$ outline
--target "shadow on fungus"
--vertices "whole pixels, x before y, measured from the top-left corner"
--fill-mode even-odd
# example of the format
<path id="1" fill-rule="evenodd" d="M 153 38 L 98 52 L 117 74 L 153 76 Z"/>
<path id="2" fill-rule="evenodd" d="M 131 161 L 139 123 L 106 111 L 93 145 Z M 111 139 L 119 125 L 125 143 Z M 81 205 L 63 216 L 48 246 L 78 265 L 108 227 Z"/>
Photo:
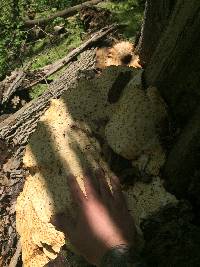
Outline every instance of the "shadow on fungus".
<path id="1" fill-rule="evenodd" d="M 28 168 L 32 176 L 37 172 L 38 168 L 41 175 L 45 184 L 45 187 L 47 191 L 49 196 L 54 204 L 54 214 L 60 214 L 62 215 L 65 211 L 65 205 L 69 206 L 71 199 L 67 178 L 71 172 L 70 166 L 69 166 L 67 161 L 61 155 L 58 150 L 57 144 L 51 134 L 51 130 L 47 124 L 40 121 L 38 124 L 38 130 L 43 133 L 43 138 L 36 141 L 33 134 L 30 144 L 29 142 L 30 148 L 35 160 L 35 166 Z M 74 254 L 69 251 L 69 257 L 67 257 L 67 262 L 73 264 L 73 262 L 79 262 L 80 266 L 86 267 L 90 266 L 82 257 L 74 256 Z M 62 250 L 59 256 L 55 260 L 55 264 L 58 262 L 62 262 Z M 48 155 L 43 153 L 44 150 L 48 150 Z M 62 266 L 67 266 L 65 260 Z M 50 264 L 46 266 L 51 266 L 54 262 L 53 260 Z M 52 216 L 51 221 L 56 221 Z M 88 167 L 91 165 L 88 161 Z M 48 249 L 47 245 L 44 249 Z"/>
<path id="2" fill-rule="evenodd" d="M 51 131 L 48 125 L 40 121 L 37 130 L 42 131 L 44 139 L 37 140 L 37 143 L 32 139 L 33 143 L 30 143 L 31 151 L 35 157 L 37 169 L 38 168 L 43 179 L 49 196 L 52 200 L 54 208 L 54 215 L 51 219 L 51 221 L 57 228 L 65 233 L 67 240 L 70 236 L 70 230 L 66 226 L 68 221 L 73 220 L 73 225 L 75 225 L 79 222 L 78 215 L 75 211 L 77 204 L 73 199 L 77 197 L 72 195 L 72 202 L 71 200 L 72 184 L 76 183 L 80 190 L 79 183 L 81 182 L 76 180 L 77 177 L 73 176 L 74 181 L 71 180 L 73 170 L 71 169 L 70 162 L 59 151 L 58 145 L 50 133 Z M 83 176 L 88 176 L 98 195 L 99 205 L 103 205 L 109 219 L 116 228 L 120 231 L 121 227 L 119 223 L 123 220 L 117 221 L 116 219 L 105 204 L 101 199 L 100 190 L 100 179 L 104 179 L 106 181 L 104 177 L 100 176 L 94 171 L 94 167 L 89 159 L 90 155 L 85 155 L 84 161 L 82 157 L 83 152 L 81 148 L 74 138 L 68 134 L 65 138 L 70 139 L 71 148 L 76 156 L 76 160 L 81 169 Z M 100 237 L 95 234 L 94 228 L 89 220 L 85 216 L 82 232 L 86 227 L 98 244 L 103 247 L 104 245 Z M 38 170 L 30 167 L 30 171 L 32 175 Z M 48 146 L 48 155 L 43 153 L 43 149 Z M 46 250 L 51 249 L 47 244 L 43 244 Z M 77 193 L 73 191 L 74 195 Z M 37 144 L 37 147 L 33 145 Z"/>
<path id="3" fill-rule="evenodd" d="M 53 215 L 66 213 L 69 210 L 74 213 L 74 205 L 71 205 L 72 201 L 68 180 L 69 175 L 73 174 L 76 178 L 80 187 L 84 192 L 84 186 L 83 179 L 84 173 L 89 171 L 95 188 L 99 192 L 99 183 L 95 175 L 94 170 L 99 168 L 100 159 L 106 164 L 108 172 L 112 163 L 112 152 L 107 145 L 104 136 L 104 130 L 112 104 L 108 103 L 109 86 L 103 86 L 108 91 L 102 91 L 97 87 L 94 79 L 85 82 L 90 88 L 86 90 L 81 80 L 77 88 L 65 92 L 59 100 L 53 100 L 50 108 L 41 119 L 38 123 L 37 131 L 32 136 L 29 144 L 32 156 L 36 165 L 29 168 L 32 175 L 38 170 L 43 180 L 50 199 L 52 199 Z M 115 82 L 115 76 L 114 74 L 111 83 Z M 106 145 L 108 153 L 104 151 Z M 83 262 L 80 266 L 85 266 Z M 124 168 L 127 168 L 127 163 Z M 48 246 L 45 247 L 48 251 Z M 112 221 L 112 215 L 110 215 Z M 51 219 L 53 222 L 53 216 Z"/>

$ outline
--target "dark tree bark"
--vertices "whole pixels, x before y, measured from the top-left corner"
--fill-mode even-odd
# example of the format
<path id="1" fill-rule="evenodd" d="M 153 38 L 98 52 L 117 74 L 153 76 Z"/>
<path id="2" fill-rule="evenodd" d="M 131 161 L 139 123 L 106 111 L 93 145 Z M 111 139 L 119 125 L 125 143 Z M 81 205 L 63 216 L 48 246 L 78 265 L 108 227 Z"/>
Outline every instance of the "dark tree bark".
<path id="1" fill-rule="evenodd" d="M 139 40 L 138 45 L 136 50 L 140 57 L 141 64 L 144 65 L 148 64 L 155 50 L 161 35 L 163 33 L 167 26 L 169 21 L 169 18 L 171 14 L 176 0 L 147 0 L 145 4 L 145 7 L 144 18 L 141 31 L 141 35 Z"/>
<path id="2" fill-rule="evenodd" d="M 177 141 L 171 150 L 167 161 L 165 166 L 164 173 L 167 180 L 166 184 L 169 190 L 174 193 L 180 198 L 190 198 L 191 191 L 191 187 L 195 186 L 195 175 L 199 173 L 200 168 L 199 164 L 200 160 L 200 108 L 198 108 L 182 132 Z M 197 193 L 198 191 L 198 196 L 192 196 L 200 200 L 198 188 Z"/>
<path id="3" fill-rule="evenodd" d="M 163 27 L 163 33 L 158 31 L 160 28 L 147 23 L 147 21 L 152 22 L 146 16 L 143 31 L 144 36 L 140 37 L 146 42 L 142 46 L 140 51 L 142 60 L 146 61 L 147 63 L 143 78 L 145 88 L 151 85 L 156 85 L 168 105 L 173 125 L 175 129 L 175 137 L 168 152 L 168 156 L 163 171 L 162 175 L 165 180 L 165 187 L 179 199 L 185 199 L 189 209 L 182 209 L 179 205 L 174 212 L 172 207 L 163 211 L 165 218 L 163 219 L 161 214 L 154 214 L 149 222 L 149 227 L 146 224 L 143 231 L 146 244 L 145 249 L 147 253 L 148 266 L 198 266 L 199 262 L 200 227 L 200 168 L 199 164 L 200 160 L 200 66 L 200 4 L 199 0 L 177 0 L 168 22 Z M 152 46 L 151 41 L 155 42 Z M 172 248 L 170 253 L 169 247 Z"/>
<path id="4" fill-rule="evenodd" d="M 154 85 L 158 86 L 160 90 L 171 110 L 175 119 L 179 126 L 184 126 L 188 118 L 192 115 L 200 100 L 200 92 L 199 88 L 200 82 L 199 70 L 200 50 L 200 34 L 199 30 L 200 24 L 200 2 L 196 0 L 189 1 L 185 0 L 179 0 L 176 5 L 168 26 L 165 32 L 162 36 L 154 54 L 144 73 L 144 78 L 147 85 Z"/>
<path id="5" fill-rule="evenodd" d="M 151 59 L 144 72 L 144 80 L 146 86 L 153 85 L 157 86 L 168 105 L 172 119 L 178 129 L 179 128 L 180 135 L 176 137 L 176 142 L 169 153 L 164 172 L 164 177 L 167 178 L 169 188 L 179 196 L 184 197 L 188 193 L 188 189 L 191 184 L 191 180 L 195 172 L 199 169 L 199 165 L 200 137 L 200 112 L 198 109 L 200 102 L 200 70 L 199 66 L 200 58 L 200 2 L 197 0 L 186 1 L 188 0 L 178 0 L 175 6 L 166 30 L 162 35 L 158 45 Z"/>

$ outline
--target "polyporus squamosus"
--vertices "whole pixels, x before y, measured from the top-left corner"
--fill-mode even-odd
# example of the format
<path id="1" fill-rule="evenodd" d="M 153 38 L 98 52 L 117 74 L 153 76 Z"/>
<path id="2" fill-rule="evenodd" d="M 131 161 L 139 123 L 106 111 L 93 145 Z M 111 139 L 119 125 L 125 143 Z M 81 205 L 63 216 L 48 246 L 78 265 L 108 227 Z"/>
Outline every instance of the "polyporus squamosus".
<path id="1" fill-rule="evenodd" d="M 159 136 L 160 128 L 167 117 L 167 113 L 165 104 L 155 87 L 149 87 L 146 92 L 142 89 L 141 82 L 141 71 L 135 76 L 125 88 L 119 101 L 118 106 L 114 114 L 109 121 L 105 129 L 105 133 L 108 143 L 115 152 L 128 159 L 133 161 L 133 165 L 137 165 L 141 171 L 145 171 L 148 175 L 158 175 L 159 171 L 165 160 L 165 154 L 160 143 Z"/>
<path id="2" fill-rule="evenodd" d="M 105 127 L 101 122 L 108 119 L 110 112 L 114 107 L 107 102 L 109 90 L 112 87 L 108 78 L 110 75 L 112 83 L 118 71 L 110 69 L 109 68 L 100 78 L 89 81 L 80 81 L 78 88 L 67 91 L 62 98 L 56 100 L 52 100 L 49 108 L 41 118 L 36 131 L 32 136 L 26 150 L 23 160 L 25 167 L 29 169 L 30 174 L 26 179 L 23 191 L 17 199 L 16 210 L 16 223 L 17 229 L 21 237 L 22 251 L 22 256 L 24 267 L 42 267 L 52 259 L 56 258 L 60 249 L 65 243 L 69 245 L 68 237 L 61 232 L 56 230 L 51 220 L 55 214 L 65 211 L 66 207 L 72 210 L 71 205 L 71 199 L 67 181 L 67 177 L 69 173 L 74 174 L 81 188 L 84 193 L 83 178 L 85 168 L 89 166 L 92 169 L 96 169 L 99 165 L 104 169 L 107 181 L 112 174 L 109 167 L 103 159 L 99 143 L 92 133 L 100 131 Z M 128 200 L 128 205 L 131 212 L 135 216 L 135 220 L 138 226 L 141 218 L 145 218 L 167 203 L 176 201 L 175 198 L 164 190 L 161 180 L 157 177 L 148 185 L 139 182 L 125 193 Z"/>

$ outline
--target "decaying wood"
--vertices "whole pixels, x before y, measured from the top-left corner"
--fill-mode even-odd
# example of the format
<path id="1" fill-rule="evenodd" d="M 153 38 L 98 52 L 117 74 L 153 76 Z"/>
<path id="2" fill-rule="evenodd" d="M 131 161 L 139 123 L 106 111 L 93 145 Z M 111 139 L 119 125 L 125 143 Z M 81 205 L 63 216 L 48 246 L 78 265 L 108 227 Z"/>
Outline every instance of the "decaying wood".
<path id="1" fill-rule="evenodd" d="M 21 146 L 26 143 L 29 136 L 31 132 L 35 129 L 37 122 L 40 117 L 44 112 L 48 106 L 51 99 L 60 96 L 62 92 L 74 86 L 76 86 L 77 82 L 77 76 L 79 71 L 83 71 L 94 67 L 95 61 L 95 50 L 91 49 L 82 53 L 81 58 L 77 61 L 70 64 L 66 71 L 62 75 L 62 77 L 52 84 L 49 89 L 38 98 L 30 102 L 14 114 L 0 123 L 0 138 L 4 139 L 13 144 Z"/>
<path id="2" fill-rule="evenodd" d="M 116 25 L 111 25 L 103 28 L 94 34 L 93 34 L 91 38 L 86 41 L 78 47 L 65 56 L 64 58 L 60 59 L 53 63 L 37 70 L 31 71 L 27 71 L 28 67 L 30 64 L 27 66 L 22 70 L 14 71 L 11 75 L 11 76 L 2 81 L 0 85 L 2 84 L 3 95 L 2 102 L 3 103 L 7 102 L 12 95 L 16 90 L 20 88 L 23 89 L 27 89 L 37 84 L 43 80 L 45 80 L 51 75 L 72 61 L 81 53 L 96 42 L 114 30 L 119 26 L 115 24 Z"/>
<path id="3" fill-rule="evenodd" d="M 2 103 L 6 102 L 6 101 L 15 89 L 21 84 L 22 80 L 25 76 L 25 74 L 23 70 L 19 70 L 17 71 L 13 71 L 10 76 L 5 78 L 4 80 L 0 82 L 0 86 L 2 94 L 2 98 L 1 101 Z"/>
<path id="4" fill-rule="evenodd" d="M 13 93 L 21 86 L 26 75 L 26 72 L 30 65 L 31 64 L 27 64 L 23 69 L 13 71 L 10 76 L 6 77 L 3 81 L 0 82 L 0 86 L 2 91 L 2 104 L 8 101 L 8 100 Z"/>
<path id="5" fill-rule="evenodd" d="M 77 13 L 80 9 L 86 6 L 96 5 L 97 4 L 101 2 L 103 2 L 103 0 L 90 0 L 78 5 L 71 7 L 68 8 L 61 11 L 59 11 L 53 14 L 46 18 L 42 18 L 33 20 L 24 20 L 24 24 L 27 28 L 28 27 L 36 25 L 44 25 L 48 22 L 58 17 L 67 17 L 72 16 Z"/>

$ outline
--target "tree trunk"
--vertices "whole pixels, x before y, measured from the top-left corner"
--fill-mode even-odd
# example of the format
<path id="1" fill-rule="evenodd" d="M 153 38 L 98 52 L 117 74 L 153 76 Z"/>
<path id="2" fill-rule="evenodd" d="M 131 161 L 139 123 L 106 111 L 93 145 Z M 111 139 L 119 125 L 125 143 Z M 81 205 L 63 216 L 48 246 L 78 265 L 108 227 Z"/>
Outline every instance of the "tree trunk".
<path id="1" fill-rule="evenodd" d="M 161 35 L 167 27 L 172 10 L 173 10 L 174 4 L 176 0 L 147 0 L 145 6 L 144 19 L 141 31 L 141 35 L 138 44 L 137 49 L 136 49 L 140 57 L 141 64 L 144 65 L 148 64 L 155 50 Z"/>
<path id="2" fill-rule="evenodd" d="M 171 17 L 167 28 L 162 36 L 158 45 L 151 59 L 144 72 L 144 81 L 147 86 L 152 85 L 157 86 L 168 105 L 171 116 L 175 125 L 179 130 L 180 134 L 169 152 L 168 158 L 164 170 L 164 177 L 167 178 L 169 188 L 179 197 L 187 197 L 188 189 L 191 184 L 191 179 L 199 168 L 200 134 L 200 109 L 196 110 L 200 102 L 200 73 L 199 69 L 200 55 L 200 4 L 199 0 L 178 0 Z"/>
<path id="3" fill-rule="evenodd" d="M 167 183 L 166 184 L 169 190 L 174 193 L 180 198 L 185 198 L 190 197 L 190 193 L 191 187 L 195 186 L 194 183 L 195 183 L 194 179 L 195 175 L 199 172 L 200 168 L 199 164 L 200 160 L 200 108 L 198 108 L 194 115 L 184 129 L 181 134 L 177 141 L 171 150 L 167 161 L 164 170 L 164 174 L 167 179 Z M 197 197 L 200 201 L 199 191 L 197 195 L 193 197 Z"/>
<path id="4" fill-rule="evenodd" d="M 178 124 L 178 126 L 184 126 L 188 118 L 192 115 L 200 100 L 200 92 L 199 88 L 200 82 L 199 68 L 200 54 L 200 34 L 199 30 L 200 24 L 200 2 L 196 0 L 189 1 L 185 0 L 179 0 L 176 5 L 168 26 L 159 43 L 153 56 L 144 73 L 144 78 L 147 86 L 150 85 L 155 85 L 159 88 L 169 107 L 172 112 L 173 116 Z"/>
<path id="5" fill-rule="evenodd" d="M 145 42 L 140 51 L 141 60 L 147 63 L 143 78 L 145 88 L 151 85 L 157 86 L 157 87 L 168 105 L 173 125 L 177 130 L 175 139 L 171 145 L 162 175 L 165 180 L 165 184 L 168 190 L 180 199 L 185 199 L 189 209 L 183 209 L 179 207 L 173 211 L 172 207 L 163 211 L 165 218 L 163 219 L 161 214 L 154 214 L 144 227 L 143 232 L 146 243 L 145 248 L 148 266 L 198 266 L 199 261 L 200 223 L 200 144 L 200 70 L 199 66 L 200 58 L 200 4 L 199 0 L 177 0 L 170 18 L 166 25 L 162 24 L 163 33 L 159 32 L 159 28 L 147 23 L 148 20 L 151 24 L 151 18 L 145 17 L 146 22 L 142 31 L 144 36 L 141 36 Z M 173 248 L 170 253 L 169 247 Z M 155 42 L 152 46 L 151 41 Z M 180 213 L 183 218 L 179 217 Z"/>

